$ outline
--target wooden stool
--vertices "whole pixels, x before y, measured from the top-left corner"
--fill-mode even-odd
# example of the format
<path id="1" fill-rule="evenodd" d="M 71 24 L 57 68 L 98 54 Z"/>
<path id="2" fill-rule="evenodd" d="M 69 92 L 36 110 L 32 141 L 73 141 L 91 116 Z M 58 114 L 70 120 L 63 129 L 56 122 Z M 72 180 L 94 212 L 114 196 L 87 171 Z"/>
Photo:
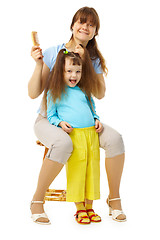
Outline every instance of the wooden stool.
<path id="1" fill-rule="evenodd" d="M 66 190 L 60 190 L 52 189 L 48 189 L 45 195 L 45 196 L 44 200 L 51 201 L 66 201 Z M 37 142 L 36 140 L 37 145 L 42 146 L 46 147 L 45 148 L 43 159 L 43 162 L 48 151 L 48 148 L 43 145 L 38 139 Z"/>

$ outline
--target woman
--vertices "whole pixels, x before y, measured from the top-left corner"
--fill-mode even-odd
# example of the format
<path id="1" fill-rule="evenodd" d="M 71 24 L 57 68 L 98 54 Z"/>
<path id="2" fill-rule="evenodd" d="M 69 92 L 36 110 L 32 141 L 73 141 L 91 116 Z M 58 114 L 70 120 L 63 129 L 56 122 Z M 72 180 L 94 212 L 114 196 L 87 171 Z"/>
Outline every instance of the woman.
<path id="1" fill-rule="evenodd" d="M 38 97 L 44 90 L 51 71 L 54 65 L 58 52 L 64 47 L 69 51 L 73 51 L 79 53 L 83 58 L 83 49 L 80 44 L 87 48 L 97 75 L 97 81 L 99 81 L 101 87 L 94 93 L 94 96 L 99 99 L 103 98 L 105 94 L 105 84 L 103 76 L 103 73 L 107 73 L 107 70 L 104 59 L 97 47 L 95 38 L 98 34 L 99 26 L 100 28 L 98 13 L 92 8 L 85 7 L 78 10 L 74 16 L 71 25 L 72 37 L 68 43 L 59 45 L 48 49 L 44 52 L 44 57 L 43 59 L 42 50 L 38 47 L 32 47 L 31 54 L 36 62 L 36 66 L 28 85 L 28 94 L 33 99 Z M 35 123 L 35 133 L 38 138 L 49 150 L 43 163 L 39 176 L 37 188 L 32 200 L 31 209 L 32 214 L 38 214 L 36 221 L 38 223 L 49 223 L 48 217 L 44 214 L 43 201 L 46 191 L 52 182 L 59 173 L 70 156 L 73 149 L 72 142 L 68 134 L 57 127 L 49 123 L 44 113 L 42 108 L 41 108 L 37 119 Z M 106 156 L 105 163 L 109 187 L 109 195 L 107 199 L 107 203 L 109 207 L 113 219 L 119 221 L 126 221 L 126 216 L 122 211 L 119 190 L 124 161 L 124 144 L 121 135 L 116 131 L 103 123 L 103 131 L 99 135 L 100 147 L 102 147 L 105 151 Z"/>

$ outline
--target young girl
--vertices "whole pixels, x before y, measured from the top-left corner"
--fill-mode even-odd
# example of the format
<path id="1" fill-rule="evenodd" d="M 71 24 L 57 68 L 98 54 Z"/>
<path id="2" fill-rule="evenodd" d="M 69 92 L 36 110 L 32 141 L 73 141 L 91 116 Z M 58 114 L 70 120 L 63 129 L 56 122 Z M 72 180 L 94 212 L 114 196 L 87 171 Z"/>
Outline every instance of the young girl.
<path id="1" fill-rule="evenodd" d="M 50 123 L 58 127 L 61 127 L 65 132 L 69 133 L 73 143 L 73 152 L 66 165 L 67 179 L 67 193 L 66 200 L 70 202 L 75 202 L 77 208 L 76 217 L 77 222 L 83 224 L 88 224 L 91 222 L 100 222 L 101 218 L 96 214 L 92 208 L 92 201 L 100 198 L 100 168 L 99 163 L 100 159 L 99 154 L 99 142 L 98 133 L 96 132 L 95 125 L 100 133 L 102 130 L 102 125 L 99 120 L 99 117 L 96 115 L 94 102 L 91 96 L 93 89 L 97 88 L 96 75 L 94 72 L 91 61 L 85 50 L 84 57 L 84 65 L 78 54 L 61 49 L 59 53 L 54 68 L 53 73 L 51 76 L 50 82 L 44 96 L 47 100 L 47 117 Z M 90 85 L 90 81 L 92 81 L 92 86 Z"/>

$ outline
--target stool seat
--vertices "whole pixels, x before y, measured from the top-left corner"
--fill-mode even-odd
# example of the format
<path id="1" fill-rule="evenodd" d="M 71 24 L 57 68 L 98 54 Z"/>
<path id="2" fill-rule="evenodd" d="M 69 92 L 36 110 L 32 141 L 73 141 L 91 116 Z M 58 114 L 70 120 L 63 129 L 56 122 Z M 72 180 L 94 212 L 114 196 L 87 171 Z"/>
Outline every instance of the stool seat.
<path id="1" fill-rule="evenodd" d="M 45 200 L 50 201 L 66 201 L 66 191 L 64 190 L 48 189 L 45 195 Z"/>

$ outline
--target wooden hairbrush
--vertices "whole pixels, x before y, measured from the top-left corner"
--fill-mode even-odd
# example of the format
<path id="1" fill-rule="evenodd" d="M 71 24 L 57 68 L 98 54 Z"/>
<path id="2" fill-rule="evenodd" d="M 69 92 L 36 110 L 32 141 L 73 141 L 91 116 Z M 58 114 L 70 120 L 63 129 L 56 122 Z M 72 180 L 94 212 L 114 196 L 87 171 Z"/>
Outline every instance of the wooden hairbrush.
<path id="1" fill-rule="evenodd" d="M 34 46 L 40 46 L 37 32 L 36 31 L 32 31 L 31 33 L 32 41 Z"/>

